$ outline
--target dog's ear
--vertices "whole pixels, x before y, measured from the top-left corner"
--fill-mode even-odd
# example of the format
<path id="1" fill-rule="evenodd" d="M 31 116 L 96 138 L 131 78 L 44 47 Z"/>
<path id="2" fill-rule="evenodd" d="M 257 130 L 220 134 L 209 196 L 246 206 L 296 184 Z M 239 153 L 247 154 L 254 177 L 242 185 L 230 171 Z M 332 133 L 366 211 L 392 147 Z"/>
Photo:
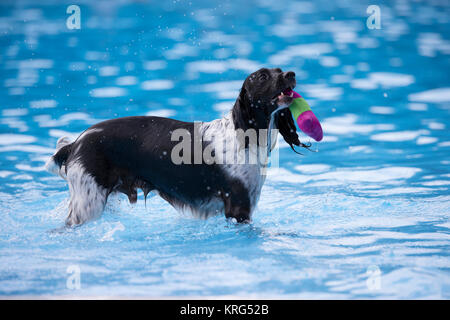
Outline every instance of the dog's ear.
<path id="1" fill-rule="evenodd" d="M 251 122 L 251 112 L 250 108 L 251 108 L 249 99 L 247 94 L 247 90 L 245 88 L 245 83 L 241 89 L 239 96 L 234 105 L 232 114 L 234 123 L 236 129 L 243 129 L 244 131 L 248 129 Z"/>
<path id="2" fill-rule="evenodd" d="M 312 143 L 303 144 L 305 143 L 300 142 L 299 138 L 296 132 L 296 128 L 291 111 L 287 108 L 275 114 L 275 122 L 276 126 L 286 142 L 288 143 L 293 151 L 299 154 L 301 154 L 294 149 L 293 145 L 300 146 L 307 149 L 311 151 L 310 148 Z"/>
<path id="3" fill-rule="evenodd" d="M 275 124 L 281 134 L 286 142 L 293 148 L 292 144 L 299 146 L 301 145 L 299 138 L 296 132 L 296 127 L 294 122 L 293 117 L 289 108 L 285 108 L 287 109 L 282 110 L 275 115 Z"/>

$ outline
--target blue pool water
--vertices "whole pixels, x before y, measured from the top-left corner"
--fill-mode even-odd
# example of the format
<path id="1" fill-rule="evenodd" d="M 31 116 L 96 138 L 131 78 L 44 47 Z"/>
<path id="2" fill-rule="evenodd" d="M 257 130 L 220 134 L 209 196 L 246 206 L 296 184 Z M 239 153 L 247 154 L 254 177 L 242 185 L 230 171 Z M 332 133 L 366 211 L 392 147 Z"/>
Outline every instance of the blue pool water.
<path id="1" fill-rule="evenodd" d="M 76 1 L 81 9 L 81 30 L 68 30 L 66 24 L 68 1 L 14 1 L 0 2 L 0 296 L 92 296 L 306 298 L 450 298 L 450 130 L 450 10 L 449 1 L 381 1 L 381 30 L 366 28 L 367 8 L 374 1 L 168 1 L 156 2 L 116 0 Z M 111 198 L 102 218 L 73 230 L 61 230 L 67 211 L 68 189 L 64 181 L 42 170 L 60 135 L 74 136 L 101 119 L 133 115 L 155 114 L 188 121 L 208 121 L 220 116 L 231 107 L 245 76 L 263 65 L 296 71 L 298 88 L 323 124 L 325 141 L 312 144 L 315 151 L 299 156 L 280 140 L 280 168 L 268 177 L 251 225 L 235 226 L 219 216 L 203 221 L 178 213 L 156 196 L 131 206 L 125 197 Z M 80 288 L 71 282 L 80 270 Z"/>

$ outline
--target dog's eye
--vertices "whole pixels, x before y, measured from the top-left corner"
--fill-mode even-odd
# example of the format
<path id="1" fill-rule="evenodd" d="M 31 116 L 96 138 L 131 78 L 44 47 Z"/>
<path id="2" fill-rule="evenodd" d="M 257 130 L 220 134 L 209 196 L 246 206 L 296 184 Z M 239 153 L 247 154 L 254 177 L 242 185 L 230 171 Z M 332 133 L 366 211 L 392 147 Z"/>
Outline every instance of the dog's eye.
<path id="1" fill-rule="evenodd" d="M 260 75 L 259 78 L 260 81 L 266 81 L 268 79 L 268 75 L 264 73 Z"/>

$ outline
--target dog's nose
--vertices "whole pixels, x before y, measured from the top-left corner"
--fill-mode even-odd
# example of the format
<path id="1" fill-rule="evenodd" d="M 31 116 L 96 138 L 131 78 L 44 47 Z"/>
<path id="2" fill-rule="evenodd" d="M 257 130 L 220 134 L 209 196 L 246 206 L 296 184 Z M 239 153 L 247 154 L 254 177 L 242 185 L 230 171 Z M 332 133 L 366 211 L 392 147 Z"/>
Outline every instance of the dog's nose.
<path id="1" fill-rule="evenodd" d="M 284 77 L 287 79 L 294 79 L 295 77 L 295 73 L 293 71 L 289 71 L 284 73 Z"/>

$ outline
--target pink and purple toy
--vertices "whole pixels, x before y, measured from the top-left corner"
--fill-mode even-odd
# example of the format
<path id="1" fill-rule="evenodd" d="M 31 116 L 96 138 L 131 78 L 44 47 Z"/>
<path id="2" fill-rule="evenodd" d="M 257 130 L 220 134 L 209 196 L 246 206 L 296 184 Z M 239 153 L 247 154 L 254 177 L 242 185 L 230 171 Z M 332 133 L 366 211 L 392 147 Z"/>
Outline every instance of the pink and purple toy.
<path id="1" fill-rule="evenodd" d="M 294 91 L 289 90 L 289 92 L 285 92 L 283 93 L 289 95 L 293 94 L 294 99 L 292 103 L 289 108 L 293 116 L 296 121 L 298 126 L 303 132 L 317 141 L 321 141 L 323 137 L 323 131 L 319 121 L 304 98 L 301 95 Z"/>

